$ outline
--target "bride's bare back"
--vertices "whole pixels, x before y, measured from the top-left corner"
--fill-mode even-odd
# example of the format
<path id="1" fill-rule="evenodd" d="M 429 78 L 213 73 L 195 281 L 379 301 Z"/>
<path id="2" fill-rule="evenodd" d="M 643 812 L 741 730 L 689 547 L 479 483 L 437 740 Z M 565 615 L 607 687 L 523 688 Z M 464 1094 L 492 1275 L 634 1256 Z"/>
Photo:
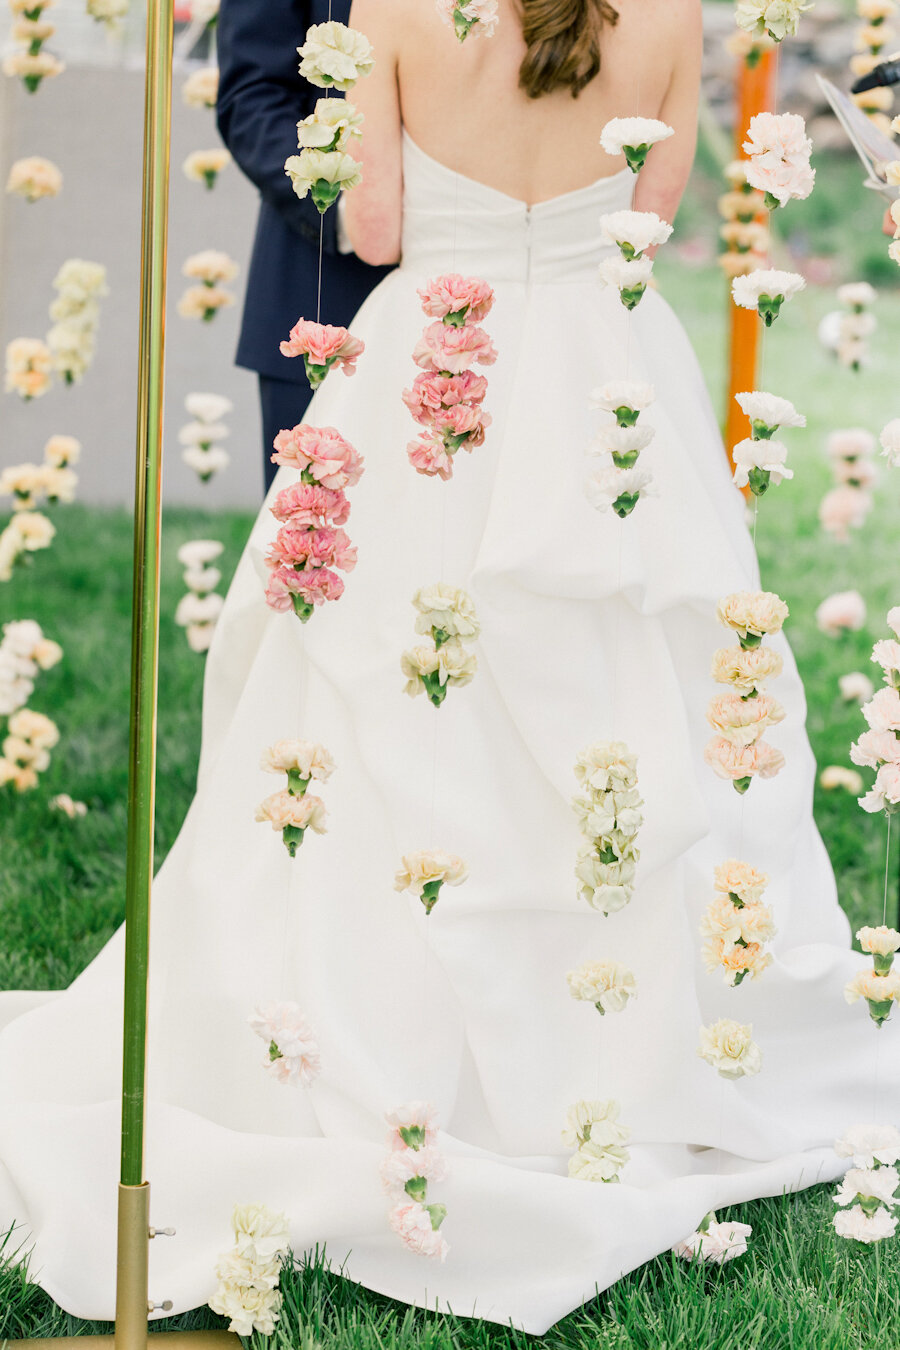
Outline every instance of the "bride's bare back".
<path id="1" fill-rule="evenodd" d="M 351 95 L 366 118 L 362 151 L 365 183 L 347 196 L 348 223 L 356 251 L 369 262 L 392 262 L 400 256 L 401 126 L 423 151 L 452 169 L 530 204 L 545 201 L 619 171 L 625 163 L 602 152 L 598 139 L 604 123 L 614 116 L 660 117 L 676 128 L 676 137 L 656 148 L 639 180 L 637 206 L 673 219 L 694 156 L 702 33 L 700 0 L 613 0 L 620 16 L 616 25 L 604 23 L 600 36 L 602 63 L 599 75 L 575 99 L 567 88 L 533 100 L 519 87 L 519 71 L 526 52 L 518 0 L 500 0 L 500 23 L 491 39 L 471 37 L 462 45 L 438 15 L 433 0 L 354 0 L 350 23 L 368 35 L 376 51 L 377 68 Z"/>

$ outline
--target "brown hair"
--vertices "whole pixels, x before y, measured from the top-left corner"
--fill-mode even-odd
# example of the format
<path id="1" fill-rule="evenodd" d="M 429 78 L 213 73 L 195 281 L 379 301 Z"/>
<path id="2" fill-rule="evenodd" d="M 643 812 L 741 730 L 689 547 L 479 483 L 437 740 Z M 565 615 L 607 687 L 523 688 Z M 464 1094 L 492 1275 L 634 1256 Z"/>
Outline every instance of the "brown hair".
<path id="1" fill-rule="evenodd" d="M 519 85 L 533 100 L 561 88 L 569 88 L 574 98 L 595 78 L 601 67 L 600 32 L 604 23 L 615 24 L 619 16 L 608 0 L 521 0 L 523 34 L 528 50 L 520 68 Z"/>

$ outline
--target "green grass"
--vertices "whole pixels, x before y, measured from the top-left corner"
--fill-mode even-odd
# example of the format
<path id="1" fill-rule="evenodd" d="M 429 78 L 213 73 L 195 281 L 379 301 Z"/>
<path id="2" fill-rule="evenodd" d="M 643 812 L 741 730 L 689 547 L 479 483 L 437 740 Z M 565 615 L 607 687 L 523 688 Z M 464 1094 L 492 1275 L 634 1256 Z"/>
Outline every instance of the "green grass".
<path id="1" fill-rule="evenodd" d="M 9 586 L 0 587 L 0 620 L 34 616 L 65 649 L 64 662 L 41 678 L 30 705 L 53 715 L 63 738 L 39 791 L 18 799 L 4 794 L 0 822 L 0 988 L 63 988 L 96 953 L 122 919 L 126 806 L 131 526 L 125 513 L 72 507 L 57 510 L 58 540 Z M 420 1313 L 360 1290 L 315 1261 L 284 1273 L 285 1315 L 274 1339 L 276 1350 L 516 1350 L 528 1344 L 539 1350 L 895 1350 L 900 1342 L 900 1241 L 860 1252 L 834 1238 L 827 1187 L 800 1195 L 750 1204 L 730 1211 L 755 1227 L 750 1251 L 740 1262 L 717 1271 L 686 1267 L 667 1255 L 650 1262 L 537 1340 L 486 1324 Z M 900 560 L 896 546 L 900 472 L 883 470 L 868 528 L 842 547 L 820 533 L 815 510 L 830 481 L 822 444 L 829 429 L 860 424 L 876 432 L 900 411 L 895 362 L 900 346 L 900 293 L 895 269 L 879 305 L 872 364 L 860 376 L 838 369 L 815 341 L 816 324 L 833 302 L 833 292 L 811 288 L 788 307 L 766 338 L 761 386 L 791 397 L 810 420 L 807 431 L 786 433 L 797 478 L 770 493 L 761 504 L 758 541 L 765 585 L 783 595 L 791 607 L 789 633 L 809 694 L 809 732 L 819 764 L 849 763 L 848 748 L 862 726 L 859 710 L 838 700 L 837 676 L 852 669 L 868 670 L 871 642 L 885 633 L 884 614 L 900 597 Z M 199 536 L 222 539 L 226 582 L 251 524 L 249 514 L 169 511 L 164 526 L 157 859 L 171 846 L 192 794 L 198 749 L 203 658 L 191 653 L 171 617 L 182 589 L 175 553 L 180 542 Z M 789 245 L 811 255 L 840 254 L 840 280 L 877 275 L 887 242 L 878 236 L 878 205 L 862 194 L 849 159 L 827 159 L 820 164 L 820 195 L 786 213 Z M 863 814 L 848 794 L 816 792 L 816 814 L 838 876 L 842 902 L 854 923 L 880 919 L 885 824 Z M 716 270 L 689 266 L 673 249 L 662 254 L 658 270 L 663 291 L 683 318 L 717 398 L 724 372 L 726 297 Z M 106 1329 L 69 1318 L 27 1276 L 9 1239 L 0 1252 L 0 1337 L 53 1336 Z M 828 592 L 859 588 L 869 604 L 869 624 L 861 633 L 833 642 L 816 631 L 814 609 Z M 679 236 L 715 238 L 715 182 L 702 172 L 677 225 Z M 47 797 L 63 790 L 90 804 L 90 815 L 74 823 L 46 811 Z M 206 1309 L 158 1326 L 221 1326 Z"/>

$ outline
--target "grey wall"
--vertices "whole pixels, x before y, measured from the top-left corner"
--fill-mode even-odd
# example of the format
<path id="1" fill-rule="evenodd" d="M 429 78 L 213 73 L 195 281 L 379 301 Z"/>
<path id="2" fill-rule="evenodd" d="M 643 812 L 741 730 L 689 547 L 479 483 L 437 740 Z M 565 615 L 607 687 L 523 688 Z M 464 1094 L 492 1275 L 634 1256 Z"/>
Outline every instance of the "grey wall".
<path id="1" fill-rule="evenodd" d="M 10 164 L 20 156 L 40 154 L 54 161 L 65 175 L 61 196 L 32 204 L 0 192 L 0 345 L 17 336 L 46 336 L 54 275 L 63 260 L 74 255 L 105 264 L 111 293 L 103 302 L 95 363 L 81 384 L 69 388 L 57 386 L 41 398 L 24 405 L 17 395 L 0 393 L 0 465 L 40 459 L 45 438 L 59 432 L 77 436 L 83 443 L 80 498 L 96 503 L 128 503 L 132 495 L 138 310 L 143 71 L 119 66 L 73 66 L 29 96 L 18 82 L 0 76 L 0 190 L 4 187 Z M 189 151 L 219 144 L 212 112 L 186 108 L 180 100 L 184 71 L 175 72 L 169 260 L 170 264 L 167 369 L 165 493 L 168 502 L 255 507 L 261 496 L 261 454 L 255 378 L 232 365 L 256 209 L 256 193 L 231 164 L 212 192 L 186 179 L 180 166 Z M 227 394 L 235 404 L 227 448 L 233 459 L 228 469 L 205 486 L 181 463 L 176 431 L 186 419 L 182 400 L 192 389 Z M 232 286 L 239 302 L 208 324 L 182 319 L 174 309 L 183 284 L 180 267 L 187 255 L 205 248 L 224 249 L 241 264 L 241 274 Z"/>

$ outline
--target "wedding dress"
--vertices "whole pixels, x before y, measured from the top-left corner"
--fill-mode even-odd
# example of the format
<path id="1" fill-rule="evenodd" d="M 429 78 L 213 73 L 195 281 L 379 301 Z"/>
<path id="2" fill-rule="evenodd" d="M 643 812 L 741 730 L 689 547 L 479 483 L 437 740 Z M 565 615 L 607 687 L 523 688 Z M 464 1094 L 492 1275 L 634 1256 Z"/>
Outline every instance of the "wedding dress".
<path id="1" fill-rule="evenodd" d="M 732 640 L 714 618 L 719 597 L 759 586 L 755 555 L 699 369 L 682 328 L 659 293 L 649 291 L 632 315 L 597 280 L 600 214 L 629 206 L 633 179 L 627 171 L 534 207 L 445 169 L 406 139 L 403 263 L 371 296 L 352 327 L 367 344 L 353 379 L 330 373 L 307 420 L 336 427 L 366 458 L 347 527 L 360 554 L 344 595 L 305 624 L 264 604 L 264 554 L 278 526 L 264 507 L 239 565 L 209 656 L 198 794 L 154 888 L 147 1151 L 154 1224 L 175 1226 L 177 1237 L 151 1244 L 151 1292 L 185 1310 L 209 1298 L 235 1203 L 260 1202 L 288 1214 L 295 1253 L 319 1244 L 350 1278 L 400 1300 L 542 1331 L 584 1300 L 690 1233 L 708 1210 L 833 1179 L 843 1168 L 831 1144 L 849 1125 L 872 1117 L 879 1040 L 883 1118 L 900 1116 L 897 1025 L 874 1029 L 862 1006 L 847 1007 L 841 987 L 859 967 L 811 809 L 814 762 L 804 731 L 805 699 L 786 641 L 777 693 L 787 718 L 771 735 L 787 766 L 742 798 L 704 764 L 712 652 Z M 122 953 L 120 933 L 65 994 L 0 998 L 0 1225 L 26 1225 L 34 1275 L 66 1310 L 91 1319 L 113 1315 Z M 500 357 L 487 372 L 492 423 L 483 447 L 457 455 L 450 483 L 415 474 L 404 449 L 417 432 L 399 395 L 417 373 L 410 357 L 425 324 L 416 287 L 446 270 L 487 278 L 497 298 L 486 324 Z M 607 918 L 576 896 L 575 757 L 587 744 L 618 737 L 636 753 L 645 820 L 634 898 Z M 450 1173 L 435 1195 L 447 1208 L 444 1263 L 409 1253 L 390 1227 L 378 1169 L 386 1151 L 385 1113 L 418 1098 L 437 1106 Z M 595 511 L 584 494 L 588 447 L 602 417 L 587 404 L 593 387 L 624 377 L 653 383 L 655 440 L 643 455 L 657 486 L 626 521 Z M 735 856 L 766 871 L 777 930 L 772 968 L 734 989 L 702 966 L 698 931 L 717 864 Z M 400 653 L 415 644 L 413 592 L 439 578 L 469 591 L 482 624 L 475 681 L 450 691 L 441 709 L 405 695 Z M 294 860 L 254 810 L 277 784 L 258 767 L 265 746 L 297 735 L 325 744 L 338 767 L 321 792 L 329 811 L 328 834 L 308 835 Z M 590 1097 L 618 1101 L 631 1155 L 617 1185 L 570 1179 L 561 1132 L 569 1106 Z M 309 1017 L 321 1050 L 322 1074 L 308 1091 L 275 1082 L 247 1019 L 259 1003 L 292 999 Z M 723 1016 L 751 1024 L 764 1061 L 759 1075 L 729 1083 L 697 1055 L 699 1029 Z M 403 853 L 435 846 L 464 858 L 469 880 L 443 892 L 433 913 L 392 885 Z M 570 997 L 565 975 L 581 962 L 607 956 L 634 970 L 638 993 L 624 1012 L 602 1016 Z M 274 493 L 296 477 L 282 468 Z"/>

